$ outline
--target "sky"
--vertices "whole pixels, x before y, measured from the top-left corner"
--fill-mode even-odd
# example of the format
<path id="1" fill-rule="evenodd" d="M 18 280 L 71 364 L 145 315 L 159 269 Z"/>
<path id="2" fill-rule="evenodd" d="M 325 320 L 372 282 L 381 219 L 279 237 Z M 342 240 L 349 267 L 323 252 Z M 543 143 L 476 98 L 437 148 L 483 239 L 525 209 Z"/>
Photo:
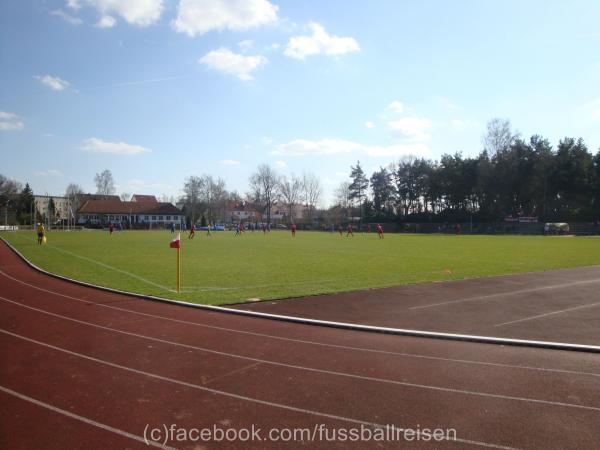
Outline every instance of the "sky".
<path id="1" fill-rule="evenodd" d="M 207 174 L 224 179 L 228 189 L 246 193 L 249 178 L 259 164 L 268 163 L 282 175 L 315 173 L 323 183 L 323 206 L 331 202 L 335 188 L 348 179 L 351 165 L 359 161 L 367 174 L 409 155 L 438 159 L 446 152 L 474 156 L 481 152 L 486 123 L 493 118 L 506 118 L 523 137 L 540 134 L 556 145 L 563 137 L 582 137 L 594 154 L 600 145 L 600 1 L 506 0 L 409 1 L 145 0 L 0 0 L 0 174 L 31 184 L 35 194 L 63 195 L 68 183 L 77 183 L 88 192 L 95 192 L 94 175 L 108 168 L 113 174 L 118 192 L 179 196 L 186 176 Z"/>

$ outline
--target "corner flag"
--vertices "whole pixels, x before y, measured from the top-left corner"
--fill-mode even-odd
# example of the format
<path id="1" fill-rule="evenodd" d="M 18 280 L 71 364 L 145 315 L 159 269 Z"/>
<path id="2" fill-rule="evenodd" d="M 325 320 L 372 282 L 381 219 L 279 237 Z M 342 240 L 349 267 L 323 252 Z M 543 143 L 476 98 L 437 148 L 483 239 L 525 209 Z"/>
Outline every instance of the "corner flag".
<path id="1" fill-rule="evenodd" d="M 177 276 L 176 281 L 177 289 L 177 293 L 180 293 L 180 255 L 181 241 L 180 234 L 178 234 L 177 237 L 170 242 L 170 248 L 176 248 L 177 250 Z"/>
<path id="2" fill-rule="evenodd" d="M 170 242 L 170 248 L 175 248 L 179 249 L 181 247 L 180 243 L 181 241 L 180 234 L 178 234 L 177 237 Z"/>

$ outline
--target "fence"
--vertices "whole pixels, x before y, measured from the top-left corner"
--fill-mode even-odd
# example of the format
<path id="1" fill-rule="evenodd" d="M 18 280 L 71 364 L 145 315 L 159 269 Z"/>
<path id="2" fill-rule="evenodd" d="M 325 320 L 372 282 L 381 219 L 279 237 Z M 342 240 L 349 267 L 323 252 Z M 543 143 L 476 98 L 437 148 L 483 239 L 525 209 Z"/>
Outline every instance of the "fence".
<path id="1" fill-rule="evenodd" d="M 492 223 L 468 223 L 402 223 L 398 224 L 394 223 L 382 224 L 387 232 L 424 233 L 437 233 L 448 234 L 460 232 L 462 234 L 498 234 L 531 235 L 558 234 L 559 233 L 545 233 L 545 223 L 510 223 L 506 222 Z M 562 234 L 585 236 L 588 235 L 600 235 L 600 223 L 586 223 L 574 222 L 569 224 L 569 231 Z M 363 230 L 367 225 L 362 226 Z"/>

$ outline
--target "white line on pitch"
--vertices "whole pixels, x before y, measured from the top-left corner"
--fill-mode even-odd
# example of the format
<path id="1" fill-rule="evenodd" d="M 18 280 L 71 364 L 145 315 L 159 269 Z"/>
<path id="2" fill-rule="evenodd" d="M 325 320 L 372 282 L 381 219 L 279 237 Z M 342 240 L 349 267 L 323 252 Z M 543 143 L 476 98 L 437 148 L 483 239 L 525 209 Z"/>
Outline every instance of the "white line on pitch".
<path id="1" fill-rule="evenodd" d="M 138 315 L 194 326 L 222 331 L 248 335 L 303 344 L 319 346 L 351 351 L 356 351 L 393 356 L 413 358 L 456 363 L 529 370 L 600 377 L 600 374 L 588 372 L 559 369 L 516 365 L 479 361 L 439 357 L 420 354 L 388 351 L 384 350 L 347 346 L 343 345 L 297 339 L 229 328 L 188 321 L 126 309 L 97 302 L 93 302 L 36 286 L 30 283 L 15 278 L 0 270 L 0 274 L 14 281 L 32 288 L 58 296 L 87 304 L 92 303 L 97 306 Z"/>
<path id="2" fill-rule="evenodd" d="M 600 305 L 600 301 L 596 303 L 588 304 L 556 311 L 551 312 L 523 318 L 515 320 L 497 324 L 493 325 L 497 327 L 517 323 L 536 319 L 554 315 L 561 314 L 567 312 L 592 307 Z"/>
<path id="3" fill-rule="evenodd" d="M 385 428 L 385 425 L 317 411 L 287 405 L 268 401 L 207 387 L 167 377 L 114 363 L 79 353 L 36 340 L 2 329 L 0 329 L 1 333 L 70 355 L 98 363 L 155 379 L 172 383 L 210 393 L 262 405 L 315 416 L 367 426 L 375 428 Z M 504 446 L 482 442 L 456 438 L 451 441 L 455 441 L 487 447 L 509 450 L 517 450 L 512 447 Z M 396 429 L 404 429 L 397 426 Z"/>
<path id="4" fill-rule="evenodd" d="M 588 410 L 600 411 L 600 407 L 597 407 L 545 400 L 495 394 L 451 388 L 413 383 L 379 378 L 359 375 L 342 372 L 319 369 L 267 360 L 229 353 L 192 345 L 161 339 L 91 323 L 26 305 L 0 296 L 0 300 L 14 304 L 24 308 L 62 319 L 112 332 L 126 335 L 174 346 L 181 347 L 232 358 L 240 359 L 297 370 L 319 373 L 367 381 L 415 388 L 453 393 L 458 394 L 534 403 Z"/>
<path id="5" fill-rule="evenodd" d="M 110 426 L 71 412 L 41 401 L 28 396 L 0 385 L 0 391 L 49 410 L 87 424 L 137 441 L 151 446 L 166 449 L 173 449 L 172 447 L 168 447 L 156 442 L 150 440 L 146 441 L 143 437 Z"/>
<path id="6" fill-rule="evenodd" d="M 596 279 L 594 280 L 586 280 L 549 286 L 512 291 L 472 297 L 424 305 L 414 306 L 409 308 L 410 310 L 414 310 L 459 303 L 472 301 L 493 299 L 505 296 L 523 294 L 547 290 L 563 289 L 564 288 L 586 284 L 600 283 L 600 279 Z"/>

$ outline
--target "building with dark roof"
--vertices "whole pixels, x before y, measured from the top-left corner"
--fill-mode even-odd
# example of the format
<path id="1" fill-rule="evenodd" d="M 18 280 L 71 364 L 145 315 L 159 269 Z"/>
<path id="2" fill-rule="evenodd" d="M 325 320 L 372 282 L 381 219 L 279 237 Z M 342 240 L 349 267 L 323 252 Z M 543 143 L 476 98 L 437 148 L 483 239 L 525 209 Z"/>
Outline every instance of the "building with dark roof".
<path id="1" fill-rule="evenodd" d="M 110 223 L 119 223 L 128 224 L 132 227 L 150 227 L 154 225 L 167 226 L 173 223 L 179 224 L 184 220 L 184 216 L 181 211 L 172 204 L 167 202 L 136 201 L 124 202 L 119 199 L 109 199 L 107 200 L 88 200 L 78 209 L 78 223 L 82 225 L 104 225 Z"/>

